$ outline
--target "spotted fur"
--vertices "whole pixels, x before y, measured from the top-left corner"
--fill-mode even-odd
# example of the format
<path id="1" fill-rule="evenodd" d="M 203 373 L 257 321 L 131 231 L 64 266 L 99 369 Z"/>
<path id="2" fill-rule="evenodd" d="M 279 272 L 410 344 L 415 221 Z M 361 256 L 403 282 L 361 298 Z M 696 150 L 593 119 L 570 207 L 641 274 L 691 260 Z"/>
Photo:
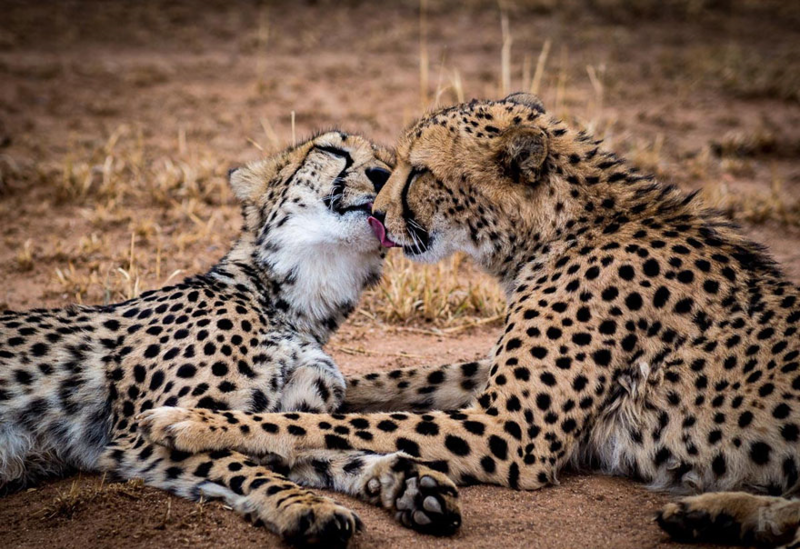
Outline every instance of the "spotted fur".
<path id="1" fill-rule="evenodd" d="M 243 208 L 244 227 L 229 253 L 207 273 L 112 306 L 0 313 L 0 491 L 17 490 L 45 477 L 73 470 L 106 471 L 124 478 L 143 478 L 146 483 L 189 498 L 221 497 L 247 517 L 302 545 L 344 546 L 360 525 L 355 513 L 294 483 L 336 488 L 389 508 L 408 524 L 416 508 L 397 509 L 394 502 L 401 499 L 445 513 L 436 497 L 455 498 L 452 482 L 400 452 L 384 456 L 309 451 L 297 457 L 298 470 L 289 477 L 276 473 L 272 461 L 225 450 L 190 454 L 153 445 L 142 438 L 136 415 L 158 406 L 196 407 L 225 414 L 227 430 L 244 434 L 249 427 L 237 423 L 229 410 L 245 410 L 254 414 L 284 411 L 336 411 L 344 401 L 346 381 L 322 347 L 355 305 L 363 289 L 379 280 L 384 254 L 366 222 L 377 191 L 390 175 L 391 154 L 359 137 L 330 131 L 276 156 L 231 172 L 230 183 Z M 321 473 L 326 466 L 345 474 L 333 485 Z M 459 521 L 457 504 L 448 515 L 449 525 Z M 370 398 L 363 394 L 358 401 L 369 404 Z"/>
<path id="2" fill-rule="evenodd" d="M 451 412 L 327 415 L 271 415 L 258 418 L 276 428 L 266 433 L 255 418 L 239 412 L 237 419 L 252 426 L 248 436 L 228 436 L 214 429 L 222 420 L 211 412 L 165 408 L 146 414 L 150 437 L 160 443 L 190 451 L 230 447 L 247 452 L 270 450 L 287 456 L 301 449 L 359 449 L 385 453 L 400 450 L 435 464 L 459 483 L 481 482 L 529 490 L 556 483 L 559 470 L 569 465 L 633 477 L 658 487 L 686 493 L 737 490 L 789 495 L 797 492 L 800 431 L 800 290 L 785 278 L 763 249 L 744 238 L 724 217 L 703 207 L 696 198 L 643 174 L 588 135 L 547 116 L 538 98 L 518 93 L 500 101 L 477 101 L 436 111 L 411 126 L 398 143 L 396 169 L 376 200 L 374 216 L 384 219 L 388 236 L 415 260 L 436 261 L 455 251 L 465 252 L 503 284 L 508 302 L 505 328 L 492 352 L 489 383 L 470 407 Z M 782 529 L 797 528 L 796 518 L 782 525 Z M 727 496 L 708 495 L 706 502 Z"/>

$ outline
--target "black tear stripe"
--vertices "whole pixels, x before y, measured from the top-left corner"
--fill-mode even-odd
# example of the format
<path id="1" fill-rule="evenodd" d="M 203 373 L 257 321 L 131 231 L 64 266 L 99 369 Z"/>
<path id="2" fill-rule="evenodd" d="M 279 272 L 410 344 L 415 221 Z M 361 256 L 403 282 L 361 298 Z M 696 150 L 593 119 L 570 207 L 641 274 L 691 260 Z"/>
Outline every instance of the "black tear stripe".
<path id="1" fill-rule="evenodd" d="M 402 189 L 401 194 L 402 215 L 406 225 L 407 230 L 412 238 L 416 237 L 415 242 L 420 242 L 420 249 L 415 245 L 403 246 L 413 253 L 422 253 L 426 251 L 430 244 L 430 236 L 427 230 L 422 229 L 417 226 L 416 218 L 411 210 L 408 200 L 408 194 L 411 184 L 416 178 L 429 170 L 414 168 L 410 173 Z"/>
<path id="2" fill-rule="evenodd" d="M 345 166 L 339 173 L 334 180 L 334 185 L 331 193 L 323 198 L 323 202 L 328 209 L 332 209 L 332 205 L 335 199 L 343 194 L 345 184 L 344 179 L 345 174 L 353 166 L 353 160 L 350 154 L 346 150 L 331 146 L 323 146 L 315 145 L 314 149 L 319 150 L 338 157 L 344 158 L 345 162 Z"/>

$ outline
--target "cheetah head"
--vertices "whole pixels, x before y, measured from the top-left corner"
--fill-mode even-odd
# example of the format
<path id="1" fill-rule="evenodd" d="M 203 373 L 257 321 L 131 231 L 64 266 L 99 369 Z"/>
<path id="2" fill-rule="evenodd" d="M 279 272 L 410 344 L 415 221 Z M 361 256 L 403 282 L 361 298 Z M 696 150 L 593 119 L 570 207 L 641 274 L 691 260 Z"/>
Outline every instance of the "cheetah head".
<path id="1" fill-rule="evenodd" d="M 242 205 L 245 223 L 244 232 L 256 242 L 265 261 L 270 261 L 268 256 L 281 249 L 296 253 L 300 250 L 326 250 L 333 253 L 340 248 L 371 255 L 380 255 L 380 242 L 376 240 L 367 222 L 377 193 L 388 179 L 393 161 L 392 153 L 359 136 L 331 130 L 316 136 L 273 157 L 252 163 L 229 173 L 231 187 Z"/>
<path id="2" fill-rule="evenodd" d="M 456 251 L 466 252 L 484 264 L 501 256 L 511 234 L 524 238 L 538 233 L 540 228 L 559 216 L 561 195 L 569 192 L 568 185 L 552 177 L 552 160 L 561 152 L 553 131 L 554 122 L 544 115 L 544 109 L 537 97 L 526 94 L 513 94 L 500 101 L 474 101 L 434 112 L 421 119 L 406 130 L 397 147 L 397 164 L 389 180 L 375 202 L 374 216 L 384 222 L 387 239 L 402 247 L 405 254 L 416 261 L 435 262 Z"/>

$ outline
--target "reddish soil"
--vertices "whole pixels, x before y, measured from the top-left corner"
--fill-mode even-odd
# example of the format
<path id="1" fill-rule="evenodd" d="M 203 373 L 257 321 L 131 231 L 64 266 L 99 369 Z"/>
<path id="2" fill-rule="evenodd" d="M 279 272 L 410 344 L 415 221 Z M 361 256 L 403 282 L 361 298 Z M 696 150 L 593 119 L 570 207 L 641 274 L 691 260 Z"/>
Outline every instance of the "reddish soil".
<path id="1" fill-rule="evenodd" d="M 98 303 L 164 284 L 173 271 L 201 272 L 223 254 L 240 221 L 223 176 L 227 167 L 257 158 L 292 141 L 292 111 L 298 139 L 319 127 L 342 126 L 390 144 L 402 127 L 421 112 L 419 3 L 275 2 L 265 5 L 224 2 L 0 2 L 0 308 L 59 307 L 76 300 Z M 705 192 L 707 199 L 729 212 L 752 238 L 769 246 L 793 281 L 800 281 L 800 18 L 792 2 L 603 0 L 529 1 L 510 3 L 511 90 L 528 87 L 544 42 L 552 44 L 539 91 L 550 111 L 602 133 L 610 145 L 665 180 Z M 400 527 L 387 514 L 344 496 L 333 496 L 358 510 L 367 525 L 355 547 L 675 547 L 650 519 L 668 498 L 623 479 L 564 474 L 561 485 L 532 493 L 477 486 L 463 489 L 464 528 L 453 540 L 422 537 Z M 280 546 L 276 537 L 248 525 L 217 503 L 198 505 L 142 486 L 100 485 L 100 477 L 84 476 L 50 483 L 0 500 L 0 547 L 233 547 Z M 430 68 L 425 104 L 454 102 L 458 96 L 498 97 L 501 93 L 501 24 L 496 2 L 430 2 L 425 45 Z M 429 327 L 411 321 L 406 328 L 367 323 L 358 313 L 329 346 L 345 373 L 475 358 L 489 350 L 495 330 L 487 328 L 438 337 L 411 330 Z"/>

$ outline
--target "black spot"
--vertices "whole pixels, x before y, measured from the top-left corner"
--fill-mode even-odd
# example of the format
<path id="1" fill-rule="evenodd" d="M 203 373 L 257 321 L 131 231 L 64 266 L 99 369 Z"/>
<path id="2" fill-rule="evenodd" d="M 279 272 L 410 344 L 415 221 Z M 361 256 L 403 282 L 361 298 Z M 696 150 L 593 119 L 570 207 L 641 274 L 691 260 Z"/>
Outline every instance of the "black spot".
<path id="1" fill-rule="evenodd" d="M 439 431 L 439 427 L 434 422 L 426 421 L 422 421 L 417 424 L 415 429 L 417 433 L 427 436 L 433 436 L 438 435 Z"/>
<path id="2" fill-rule="evenodd" d="M 662 447 L 656 454 L 654 458 L 654 462 L 656 466 L 661 466 L 672 456 L 672 452 L 666 447 Z"/>
<path id="3" fill-rule="evenodd" d="M 467 442 L 463 439 L 459 437 L 452 435 L 448 435 L 445 439 L 445 445 L 448 450 L 454 454 L 460 456 L 465 456 L 470 454 L 470 448 Z"/>
<path id="4" fill-rule="evenodd" d="M 38 357 L 44 356 L 48 351 L 48 345 L 44 343 L 40 342 L 34 344 L 31 348 L 31 352 L 33 356 Z"/>
<path id="5" fill-rule="evenodd" d="M 727 469 L 726 461 L 723 455 L 719 453 L 712 462 L 712 470 L 717 476 L 721 476 L 725 474 Z"/>
<path id="6" fill-rule="evenodd" d="M 680 314 L 686 314 L 691 312 L 694 301 L 690 298 L 684 298 L 676 303 L 674 308 L 674 312 Z"/>
<path id="7" fill-rule="evenodd" d="M 619 276 L 624 280 L 629 281 L 633 279 L 635 274 L 633 267 L 629 265 L 625 265 L 619 268 Z"/>
<path id="8" fill-rule="evenodd" d="M 401 437 L 396 440 L 396 447 L 398 451 L 404 452 L 414 457 L 420 457 L 420 452 L 419 447 L 417 443 L 411 440 Z"/>
<path id="9" fill-rule="evenodd" d="M 619 293 L 618 289 L 612 286 L 607 288 L 602 292 L 601 296 L 604 301 L 612 301 L 618 297 Z"/>
<path id="10" fill-rule="evenodd" d="M 439 384 L 443 382 L 445 378 L 444 372 L 440 370 L 430 373 L 427 378 L 427 381 L 432 384 Z"/>
<path id="11" fill-rule="evenodd" d="M 219 361 L 212 365 L 212 373 L 216 376 L 221 377 L 227 375 L 229 370 L 227 365 L 223 362 Z"/>
<path id="12" fill-rule="evenodd" d="M 545 393 L 539 393 L 536 398 L 536 403 L 540 410 L 544 411 L 549 409 L 551 403 L 551 399 L 549 395 Z"/>
<path id="13" fill-rule="evenodd" d="M 613 335 L 616 331 L 616 322 L 612 320 L 606 320 L 601 323 L 598 329 L 601 334 L 608 335 Z"/>
<path id="14" fill-rule="evenodd" d="M 640 293 L 633 292 L 627 296 L 625 302 L 628 309 L 632 311 L 638 311 L 642 306 L 642 299 Z"/>
<path id="15" fill-rule="evenodd" d="M 660 267 L 658 262 L 654 259 L 650 259 L 643 264 L 643 271 L 646 276 L 650 277 L 654 277 L 660 275 Z"/>
<path id="16" fill-rule="evenodd" d="M 383 420 L 377 424 L 377 428 L 382 431 L 387 432 L 392 432 L 397 430 L 398 426 L 395 422 L 388 420 Z"/>
<path id="17" fill-rule="evenodd" d="M 509 468 L 508 481 L 509 486 L 514 489 L 518 489 L 519 473 L 519 467 L 516 463 L 512 463 Z"/>
<path id="18" fill-rule="evenodd" d="M 547 329 L 546 334 L 549 339 L 554 340 L 558 339 L 562 336 L 562 332 L 559 328 L 553 327 L 551 327 Z"/>
<path id="19" fill-rule="evenodd" d="M 150 390 L 155 390 L 159 388 L 163 384 L 165 377 L 163 371 L 158 370 L 153 373 L 149 386 Z"/>
<path id="20" fill-rule="evenodd" d="M 516 439 L 521 441 L 522 434 L 520 426 L 516 422 L 512 421 L 506 421 L 504 425 L 504 431 Z"/>
<path id="21" fill-rule="evenodd" d="M 202 478 L 207 478 L 214 464 L 212 461 L 208 461 L 202 463 L 198 465 L 193 474 L 194 476 Z"/>
<path id="22" fill-rule="evenodd" d="M 791 409 L 786 403 L 782 403 L 774 408 L 773 413 L 773 417 L 777 419 L 785 419 L 791 413 Z"/>
<path id="23" fill-rule="evenodd" d="M 536 346 L 530 349 L 530 351 L 531 355 L 538 359 L 542 359 L 546 357 L 548 353 L 547 349 L 541 346 Z"/>
<path id="24" fill-rule="evenodd" d="M 506 351 L 510 351 L 519 348 L 521 345 L 521 340 L 517 338 L 512 338 L 507 342 L 506 347 Z"/>
<path id="25" fill-rule="evenodd" d="M 666 304 L 670 297 L 670 292 L 667 287 L 661 286 L 656 291 L 653 298 L 653 304 L 655 308 L 663 308 L 665 304 Z"/>
<path id="26" fill-rule="evenodd" d="M 609 350 L 605 349 L 601 349 L 596 351 L 591 355 L 595 363 L 599 366 L 608 366 L 611 361 L 611 354 Z"/>
<path id="27" fill-rule="evenodd" d="M 750 445 L 750 454 L 751 460 L 758 465 L 766 465 L 770 460 L 771 446 L 763 442 L 756 442 Z"/>
<path id="28" fill-rule="evenodd" d="M 239 495 L 243 495 L 242 486 L 247 477 L 240 475 L 231 478 L 229 482 L 229 486 L 231 490 L 235 493 Z"/>
<path id="29" fill-rule="evenodd" d="M 157 356 L 160 352 L 160 346 L 156 344 L 151 344 L 145 349 L 144 356 L 147 358 L 153 358 Z"/>
<path id="30" fill-rule="evenodd" d="M 798 440 L 799 430 L 797 425 L 792 423 L 788 423 L 781 427 L 781 434 L 784 439 L 789 442 L 795 442 Z"/>
<path id="31" fill-rule="evenodd" d="M 485 424 L 475 421 L 463 421 L 463 427 L 469 432 L 475 434 L 479 436 L 483 435 L 485 428 Z"/>
<path id="32" fill-rule="evenodd" d="M 143 383 L 146 377 L 146 369 L 140 365 L 135 365 L 134 368 L 134 378 L 137 383 Z"/>
<path id="33" fill-rule="evenodd" d="M 348 450 L 352 448 L 345 438 L 335 435 L 329 434 L 325 434 L 325 440 L 326 448 L 336 450 Z"/>
<path id="34" fill-rule="evenodd" d="M 719 289 L 719 283 L 713 280 L 706 280 L 703 285 L 704 290 L 708 293 L 712 294 L 716 294 Z"/>
<path id="35" fill-rule="evenodd" d="M 590 344 L 592 339 L 590 334 L 585 332 L 579 332 L 572 335 L 572 342 L 576 344 L 576 345 L 585 346 Z"/>
<path id="36" fill-rule="evenodd" d="M 233 326 L 232 322 L 228 319 L 223 318 L 217 321 L 217 327 L 222 330 L 230 330 L 234 327 Z"/>
<path id="37" fill-rule="evenodd" d="M 751 411 L 744 411 L 740 416 L 738 422 L 739 427 L 742 428 L 747 427 L 752 421 L 754 416 Z"/>
<path id="38" fill-rule="evenodd" d="M 508 446 L 505 440 L 500 437 L 496 435 L 492 435 L 489 439 L 489 446 L 490 450 L 494 456 L 501 460 L 507 460 Z"/>

